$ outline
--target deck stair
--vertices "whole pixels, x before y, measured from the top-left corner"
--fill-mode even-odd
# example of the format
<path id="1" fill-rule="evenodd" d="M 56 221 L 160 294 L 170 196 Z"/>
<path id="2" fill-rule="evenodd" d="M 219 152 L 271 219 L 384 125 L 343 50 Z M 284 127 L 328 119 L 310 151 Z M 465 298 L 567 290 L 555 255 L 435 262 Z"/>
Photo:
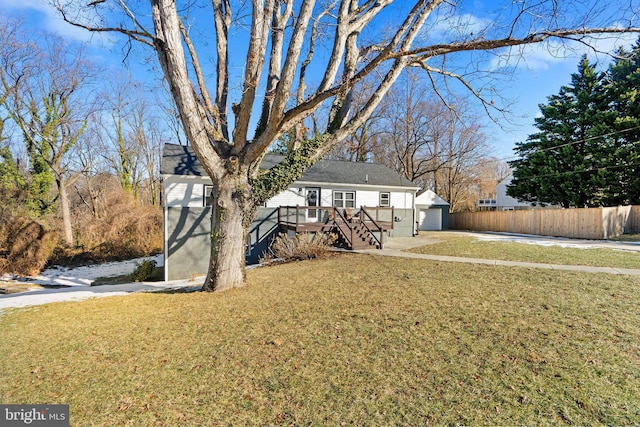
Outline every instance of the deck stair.
<path id="1" fill-rule="evenodd" d="M 380 245 L 378 243 L 372 236 L 368 228 L 363 223 L 359 222 L 352 223 L 347 226 L 344 224 L 340 225 L 336 224 L 335 227 L 341 232 L 337 233 L 340 237 L 344 246 L 348 249 L 354 250 L 365 249 L 380 249 Z"/>
<path id="2" fill-rule="evenodd" d="M 353 250 L 368 249 L 380 249 L 381 246 L 378 240 L 374 236 L 371 229 L 359 218 L 353 218 L 350 214 L 344 215 L 336 210 L 334 215 L 330 215 L 328 221 L 321 230 L 324 232 L 335 233 L 338 237 L 338 243 L 347 249 Z"/>
<path id="3" fill-rule="evenodd" d="M 344 209 L 333 207 L 281 206 L 278 212 L 278 223 L 282 229 L 296 231 L 294 232 L 331 233 L 336 234 L 338 245 L 348 250 L 373 249 L 382 249 L 383 232 L 393 229 L 393 221 L 382 222 L 378 219 L 376 210 L 382 210 L 382 208 L 369 208 L 361 207 L 360 212 L 352 216 L 352 209 Z M 321 220 L 313 222 L 302 221 L 305 217 L 304 213 L 309 210 L 314 210 L 314 216 Z M 389 213 L 393 219 L 393 208 L 389 208 Z M 372 216 L 370 209 L 377 215 Z"/>

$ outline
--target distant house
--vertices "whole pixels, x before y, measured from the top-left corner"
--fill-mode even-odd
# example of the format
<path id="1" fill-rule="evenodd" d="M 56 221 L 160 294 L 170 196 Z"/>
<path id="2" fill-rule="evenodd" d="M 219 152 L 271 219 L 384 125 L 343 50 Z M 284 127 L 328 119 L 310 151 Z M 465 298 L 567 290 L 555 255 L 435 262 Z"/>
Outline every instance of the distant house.
<path id="1" fill-rule="evenodd" d="M 439 230 L 448 229 L 449 210 L 450 204 L 431 190 L 427 190 L 416 197 L 415 202 L 417 214 L 417 225 L 418 230 L 422 231 Z"/>
<path id="2" fill-rule="evenodd" d="M 517 200 L 517 199 L 507 195 L 507 187 L 512 181 L 513 177 L 512 173 L 497 185 L 496 190 L 496 210 L 508 210 L 529 209 L 535 206 L 535 204 L 526 202 L 521 202 Z"/>
<path id="3" fill-rule="evenodd" d="M 291 184 L 288 189 L 273 197 L 258 210 L 256 219 L 250 229 L 247 244 L 247 263 L 256 263 L 278 232 L 332 232 L 338 235 L 342 244 L 347 248 L 380 247 L 387 236 L 411 236 L 415 234 L 416 213 L 415 208 L 415 196 L 419 188 L 384 165 L 378 164 L 323 160 L 307 170 L 299 180 Z M 174 280 L 206 273 L 209 259 L 210 237 L 210 180 L 190 147 L 171 144 L 165 144 L 161 164 L 164 192 L 165 280 Z M 266 155 L 261 167 L 268 169 L 282 160 L 282 156 Z"/>

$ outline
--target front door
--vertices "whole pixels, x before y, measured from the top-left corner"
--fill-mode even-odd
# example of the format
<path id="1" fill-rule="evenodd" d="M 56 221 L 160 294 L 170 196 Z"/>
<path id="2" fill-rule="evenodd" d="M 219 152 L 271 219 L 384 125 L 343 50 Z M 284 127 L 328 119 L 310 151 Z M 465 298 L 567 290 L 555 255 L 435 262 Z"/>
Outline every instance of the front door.
<path id="1" fill-rule="evenodd" d="M 306 190 L 306 205 L 312 207 L 316 206 L 320 206 L 320 188 L 315 188 L 308 187 Z M 318 210 L 314 209 L 307 209 L 307 220 L 314 222 L 318 222 Z"/>

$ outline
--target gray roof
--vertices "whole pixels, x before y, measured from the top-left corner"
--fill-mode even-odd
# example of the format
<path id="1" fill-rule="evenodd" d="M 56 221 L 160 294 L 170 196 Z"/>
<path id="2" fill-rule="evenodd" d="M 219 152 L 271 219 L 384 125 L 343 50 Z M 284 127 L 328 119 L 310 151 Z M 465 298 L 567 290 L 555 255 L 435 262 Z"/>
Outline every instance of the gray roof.
<path id="1" fill-rule="evenodd" d="M 321 160 L 306 171 L 298 181 L 326 183 L 354 184 L 416 188 L 419 187 L 384 165 L 380 164 L 331 160 Z M 161 174 L 170 175 L 181 175 L 206 176 L 206 172 L 198 160 L 193 150 L 188 146 L 172 144 L 165 144 L 160 169 Z M 272 155 L 266 155 L 260 168 L 267 169 L 272 168 L 282 160 L 284 156 Z"/>

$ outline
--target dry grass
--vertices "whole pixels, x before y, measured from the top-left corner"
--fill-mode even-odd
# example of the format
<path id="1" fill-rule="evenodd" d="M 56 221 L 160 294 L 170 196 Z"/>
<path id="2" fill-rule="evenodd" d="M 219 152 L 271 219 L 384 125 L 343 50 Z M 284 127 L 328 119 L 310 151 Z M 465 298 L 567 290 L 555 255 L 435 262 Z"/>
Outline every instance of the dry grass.
<path id="1" fill-rule="evenodd" d="M 615 241 L 626 242 L 640 242 L 640 234 L 635 233 L 637 234 L 625 234 L 623 235 L 610 238 L 609 240 Z"/>
<path id="2" fill-rule="evenodd" d="M 19 310 L 0 316 L 2 363 L 0 367 L 0 401 L 16 403 L 70 403 L 72 425 L 116 426 L 121 425 L 343 425 L 640 425 L 640 308 L 639 279 L 630 277 L 457 264 L 454 270 L 449 263 L 348 254 L 323 260 L 291 263 L 248 271 L 247 287 L 218 294 L 142 294 L 44 306 L 28 310 Z"/>
<path id="3" fill-rule="evenodd" d="M 492 241 L 485 241 L 479 240 L 475 237 L 452 234 L 443 232 L 427 233 L 427 237 L 434 239 L 438 242 L 432 244 L 407 250 L 409 252 L 425 254 L 511 261 L 572 265 L 578 265 L 640 269 L 640 252 L 630 252 L 610 249 L 598 248 L 581 249 L 575 248 L 566 248 L 559 246 L 546 246 L 514 242 Z"/>

